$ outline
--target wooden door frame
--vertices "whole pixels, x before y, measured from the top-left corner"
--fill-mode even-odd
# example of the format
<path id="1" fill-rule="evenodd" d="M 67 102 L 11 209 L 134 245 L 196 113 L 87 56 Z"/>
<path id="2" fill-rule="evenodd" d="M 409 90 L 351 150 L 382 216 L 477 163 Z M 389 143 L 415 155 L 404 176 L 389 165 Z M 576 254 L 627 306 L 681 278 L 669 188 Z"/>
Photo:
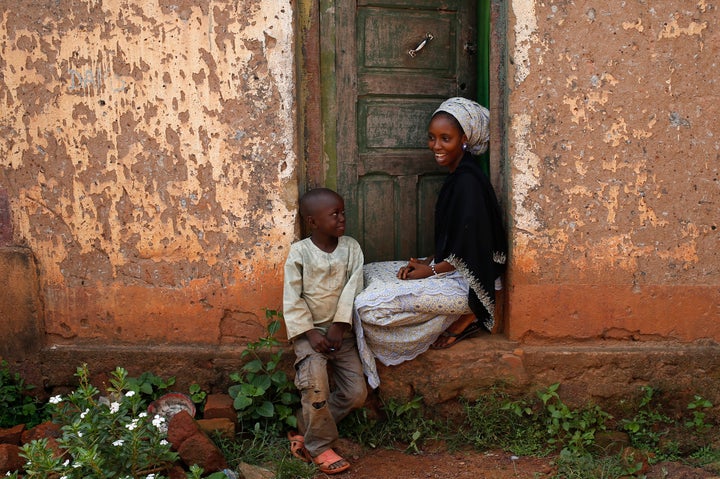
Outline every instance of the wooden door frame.
<path id="1" fill-rule="evenodd" d="M 338 87 L 335 74 L 336 51 L 340 50 L 336 36 L 335 0 L 296 0 L 296 40 L 295 45 L 298 136 L 298 189 L 301 194 L 311 188 L 323 186 L 337 190 L 338 180 L 337 162 L 338 154 L 337 95 Z M 490 32 L 484 32 L 480 24 L 477 33 L 490 39 L 489 64 L 489 105 L 491 120 L 489 169 L 490 177 L 503 211 L 508 211 L 509 199 L 509 172 L 507 158 L 506 132 L 508 123 L 506 78 L 508 74 L 507 33 L 508 2 L 500 0 L 489 0 Z M 499 333 L 506 329 L 509 297 L 506 286 L 503 292 L 496 297 L 496 328 Z"/>
<path id="2" fill-rule="evenodd" d="M 296 18 L 296 75 L 299 155 L 298 172 L 298 186 L 301 193 L 311 188 L 321 186 L 337 189 L 338 181 L 337 159 L 340 152 L 337 147 L 340 127 L 337 123 L 337 104 L 338 92 L 353 86 L 338 84 L 335 72 L 336 52 L 345 50 L 344 55 L 354 59 L 355 46 L 341 45 L 336 35 L 337 21 L 347 21 L 338 17 L 334 0 L 297 0 L 295 12 Z M 489 72 L 489 107 L 491 114 L 490 159 L 490 179 L 502 204 L 506 203 L 507 185 L 506 163 L 502 160 L 506 157 L 505 133 L 507 124 L 505 79 L 507 74 L 506 33 L 507 3 L 500 0 L 489 0 L 491 32 L 483 32 L 482 25 L 478 29 L 479 35 L 490 39 Z M 345 142 L 352 138 L 340 138 Z M 344 24 L 344 28 L 355 28 Z"/>

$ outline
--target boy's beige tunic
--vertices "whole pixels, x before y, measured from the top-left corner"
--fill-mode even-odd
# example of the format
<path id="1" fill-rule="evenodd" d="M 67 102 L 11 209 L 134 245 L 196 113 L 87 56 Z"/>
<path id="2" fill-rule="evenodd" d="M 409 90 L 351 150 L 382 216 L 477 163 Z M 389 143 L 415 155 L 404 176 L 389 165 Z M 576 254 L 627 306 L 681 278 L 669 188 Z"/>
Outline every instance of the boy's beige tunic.
<path id="1" fill-rule="evenodd" d="M 340 236 L 338 240 L 338 245 L 332 253 L 326 253 L 320 249 L 308 238 L 292 244 L 285 266 L 284 317 L 288 336 L 290 340 L 314 328 L 320 329 L 325 333 L 332 322 L 352 323 L 353 302 L 356 296 L 363 288 L 363 254 L 357 241 L 347 236 Z"/>

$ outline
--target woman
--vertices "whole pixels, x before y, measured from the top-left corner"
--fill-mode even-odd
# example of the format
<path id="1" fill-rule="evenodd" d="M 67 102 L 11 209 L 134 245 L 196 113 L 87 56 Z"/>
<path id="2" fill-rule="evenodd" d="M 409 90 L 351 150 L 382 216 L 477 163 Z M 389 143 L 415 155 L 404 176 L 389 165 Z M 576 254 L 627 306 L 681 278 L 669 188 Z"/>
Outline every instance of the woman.
<path id="1" fill-rule="evenodd" d="M 435 214 L 435 255 L 422 259 L 411 258 L 408 262 L 369 263 L 364 269 L 366 288 L 355 300 L 355 323 L 360 353 L 371 388 L 379 385 L 374 358 L 390 366 L 414 358 L 431 347 L 446 348 L 482 330 L 492 331 L 494 324 L 494 301 L 496 285 L 505 267 L 507 244 L 498 203 L 488 178 L 473 158 L 487 150 L 489 135 L 489 110 L 466 98 L 451 98 L 440 105 L 433 115 L 428 128 L 428 146 L 434 152 L 436 161 L 450 171 L 437 198 Z"/>

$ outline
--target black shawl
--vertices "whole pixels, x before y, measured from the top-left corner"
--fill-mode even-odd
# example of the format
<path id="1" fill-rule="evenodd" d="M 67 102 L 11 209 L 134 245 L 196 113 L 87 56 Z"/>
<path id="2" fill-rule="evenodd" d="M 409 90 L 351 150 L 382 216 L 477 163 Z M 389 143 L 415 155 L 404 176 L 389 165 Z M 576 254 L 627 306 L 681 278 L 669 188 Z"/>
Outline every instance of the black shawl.
<path id="1" fill-rule="evenodd" d="M 438 263 L 444 260 L 453 265 L 464 277 L 470 285 L 468 300 L 470 308 L 484 327 L 491 332 L 494 325 L 495 281 L 504 272 L 507 255 L 507 240 L 497 199 L 489 179 L 469 153 L 465 153 L 457 168 L 445 180 L 438 197 L 435 213 L 435 262 Z"/>

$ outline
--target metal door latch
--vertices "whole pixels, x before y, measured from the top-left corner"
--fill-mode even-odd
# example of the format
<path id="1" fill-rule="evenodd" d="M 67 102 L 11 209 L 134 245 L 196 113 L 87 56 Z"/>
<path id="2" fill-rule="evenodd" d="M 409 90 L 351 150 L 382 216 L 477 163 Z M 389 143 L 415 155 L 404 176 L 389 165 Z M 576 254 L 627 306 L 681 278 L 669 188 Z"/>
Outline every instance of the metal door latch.
<path id="1" fill-rule="evenodd" d="M 435 37 L 431 34 L 433 33 L 428 32 L 423 39 L 415 48 L 408 51 L 408 55 L 409 55 L 414 58 L 426 45 L 429 41 L 430 41 Z"/>

